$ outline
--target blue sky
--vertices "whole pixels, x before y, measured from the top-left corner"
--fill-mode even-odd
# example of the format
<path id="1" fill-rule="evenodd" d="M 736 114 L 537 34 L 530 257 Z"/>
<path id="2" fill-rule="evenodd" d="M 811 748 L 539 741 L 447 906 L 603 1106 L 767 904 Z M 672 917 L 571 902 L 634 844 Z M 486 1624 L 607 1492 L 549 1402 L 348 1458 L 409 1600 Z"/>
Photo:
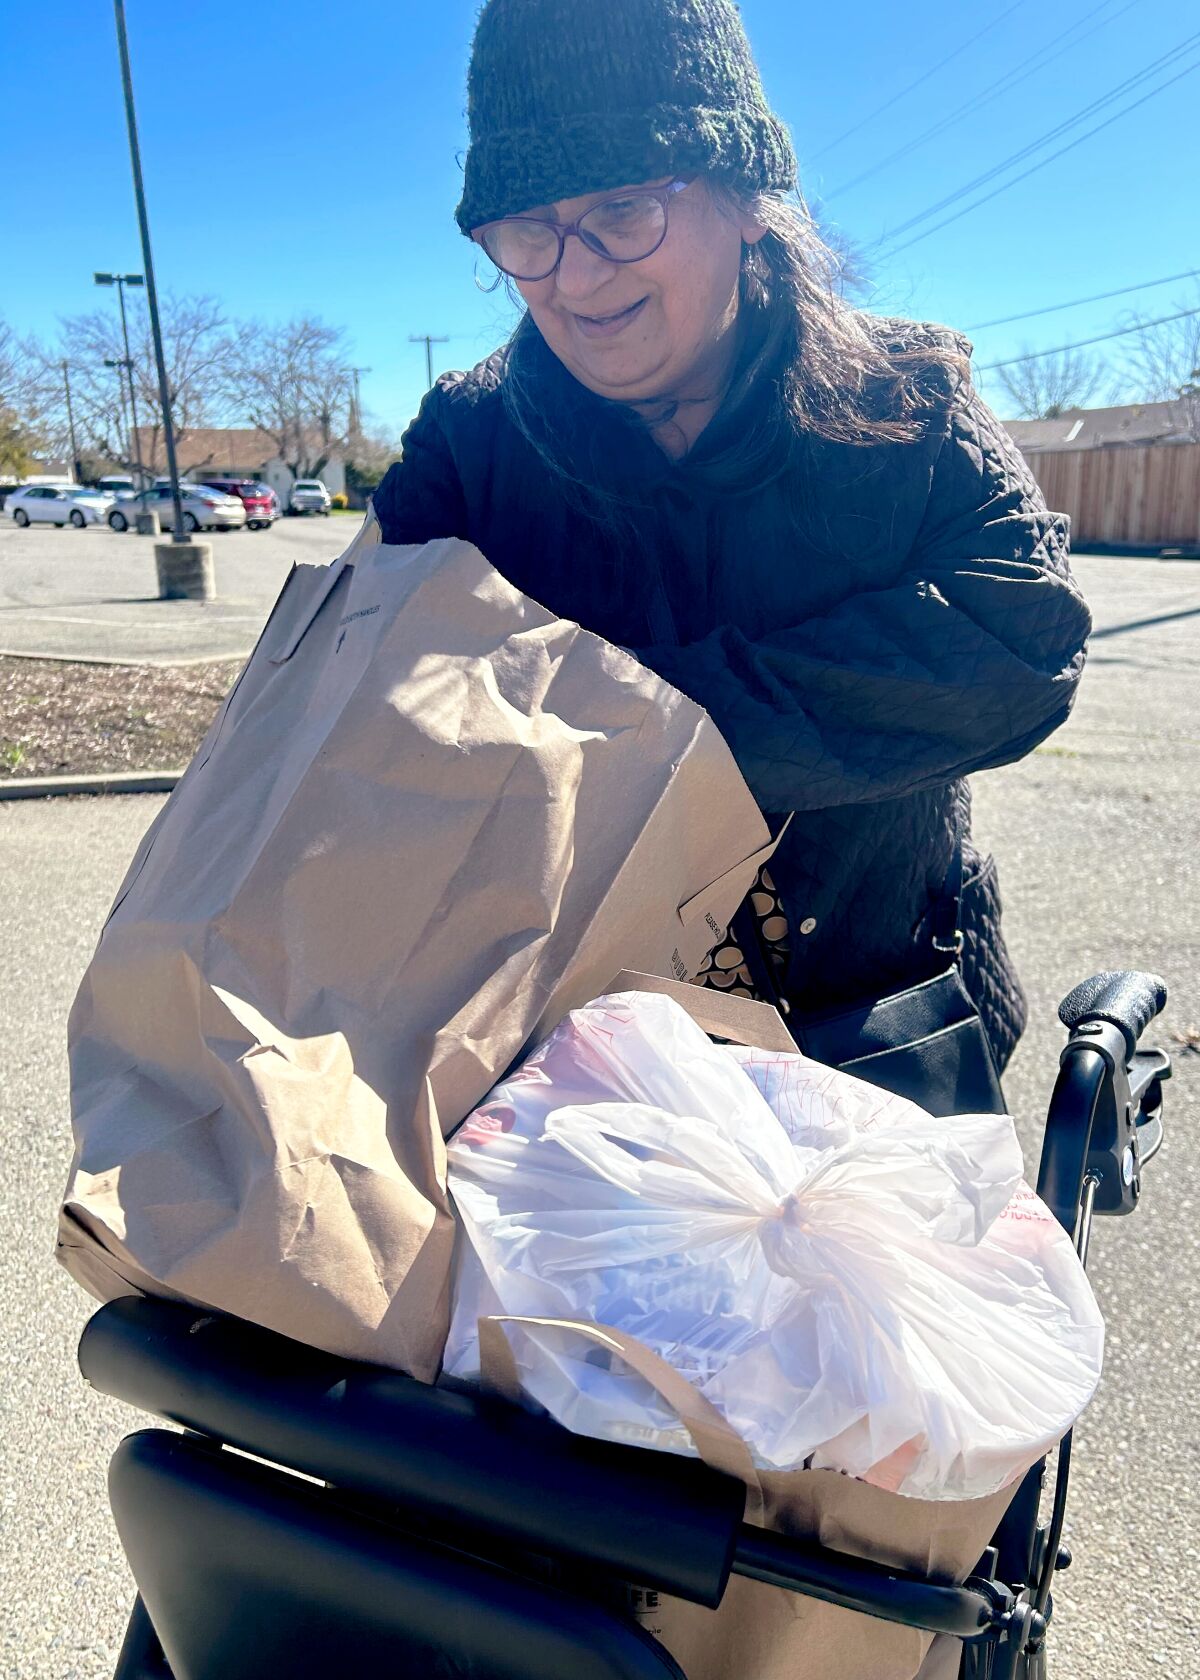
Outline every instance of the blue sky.
<path id="1" fill-rule="evenodd" d="M 453 224 L 465 135 L 465 66 L 477 0 L 344 0 L 337 8 L 311 0 L 258 0 L 253 6 L 126 0 L 159 287 L 217 294 L 233 316 L 278 319 L 307 311 L 346 328 L 369 413 L 394 436 L 414 410 L 425 384 L 424 352 L 409 333 L 447 334 L 434 368 L 470 365 L 498 343 L 512 319 L 508 303 L 475 288 L 473 250 Z M 878 243 L 890 230 L 980 175 L 1200 29 L 1191 0 L 993 0 L 981 7 L 954 0 L 867 0 L 821 8 L 787 0 L 743 0 L 742 10 L 772 103 L 793 131 L 806 189 L 872 257 L 875 308 L 971 326 L 995 318 L 1200 267 L 1200 190 L 1195 159 L 1200 72 L 1182 79 L 1043 169 L 901 253 Z M 11 59 L 0 116 L 8 241 L 0 273 L 0 312 L 16 330 L 52 334 L 58 317 L 95 307 L 94 268 L 140 268 L 111 6 L 100 0 L 46 0 L 36 11 L 2 0 L 27 42 Z M 973 334 L 979 363 L 1104 332 L 1131 306 L 1164 314 L 1188 299 L 1188 282 Z M 1008 89 L 854 187 L 846 185 L 1005 76 Z M 1125 104 L 1198 58 L 1194 47 L 1125 97 Z M 1078 23 L 1069 51 L 1039 70 L 1057 35 Z"/>

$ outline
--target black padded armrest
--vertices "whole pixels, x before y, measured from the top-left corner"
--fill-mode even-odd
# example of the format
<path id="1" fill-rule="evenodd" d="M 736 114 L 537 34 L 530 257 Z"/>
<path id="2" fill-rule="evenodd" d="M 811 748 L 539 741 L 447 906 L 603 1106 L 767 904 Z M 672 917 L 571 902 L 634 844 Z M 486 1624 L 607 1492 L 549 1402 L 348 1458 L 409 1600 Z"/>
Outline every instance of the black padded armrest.
<path id="1" fill-rule="evenodd" d="M 714 1608 L 725 1590 L 745 1504 L 745 1486 L 692 1459 L 589 1440 L 502 1401 L 430 1387 L 398 1372 L 347 1361 L 239 1320 L 175 1302 L 129 1296 L 102 1307 L 86 1325 L 79 1348 L 80 1370 L 94 1387 L 162 1418 L 354 1493 L 397 1506 L 463 1545 L 480 1536 L 577 1562 Z"/>

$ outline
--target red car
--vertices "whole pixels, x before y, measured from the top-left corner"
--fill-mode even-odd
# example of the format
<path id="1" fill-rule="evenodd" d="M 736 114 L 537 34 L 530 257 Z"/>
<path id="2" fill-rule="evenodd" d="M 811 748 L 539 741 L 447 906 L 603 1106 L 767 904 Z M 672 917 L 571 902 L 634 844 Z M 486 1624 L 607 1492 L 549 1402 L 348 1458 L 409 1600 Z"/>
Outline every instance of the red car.
<path id="1" fill-rule="evenodd" d="M 244 505 L 247 517 L 247 530 L 268 529 L 280 514 L 278 498 L 270 487 L 258 481 L 246 480 L 223 480 L 202 480 L 208 486 L 239 498 Z"/>

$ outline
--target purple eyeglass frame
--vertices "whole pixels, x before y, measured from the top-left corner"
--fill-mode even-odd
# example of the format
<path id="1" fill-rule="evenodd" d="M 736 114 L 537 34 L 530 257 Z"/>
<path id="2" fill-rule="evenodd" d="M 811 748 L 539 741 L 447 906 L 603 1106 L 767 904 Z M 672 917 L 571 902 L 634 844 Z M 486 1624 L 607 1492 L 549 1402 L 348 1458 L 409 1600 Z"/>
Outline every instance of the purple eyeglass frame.
<path id="1" fill-rule="evenodd" d="M 572 235 L 578 237 L 588 248 L 608 261 L 622 265 L 644 260 L 660 248 L 666 237 L 669 227 L 669 204 L 673 196 L 693 184 L 695 176 L 675 179 L 658 188 L 642 187 L 615 191 L 598 200 L 570 224 L 560 223 L 552 219 L 532 216 L 513 216 L 497 218 L 471 230 L 471 236 L 497 268 L 501 267 L 483 242 L 483 236 L 491 229 L 508 222 L 531 222 L 554 231 L 558 240 L 557 254 L 552 265 L 543 275 L 518 275 L 501 268 L 511 278 L 530 282 L 547 279 L 556 272 L 564 253 L 566 239 Z M 580 230 L 582 222 L 605 204 L 625 198 L 642 197 L 655 198 L 663 209 L 663 227 L 661 236 L 651 249 L 634 258 L 612 256 L 606 251 L 599 251 Z"/>

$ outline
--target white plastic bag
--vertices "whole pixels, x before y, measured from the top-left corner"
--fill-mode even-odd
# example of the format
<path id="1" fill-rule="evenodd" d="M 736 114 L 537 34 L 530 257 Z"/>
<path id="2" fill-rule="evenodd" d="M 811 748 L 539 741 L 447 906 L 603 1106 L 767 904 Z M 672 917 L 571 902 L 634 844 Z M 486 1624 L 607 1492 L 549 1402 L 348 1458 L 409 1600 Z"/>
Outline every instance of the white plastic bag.
<path id="1" fill-rule="evenodd" d="M 760 1469 L 832 1468 L 921 1499 L 970 1499 L 1003 1488 L 1057 1440 L 1087 1404 L 1099 1378 L 1104 1326 L 1069 1239 L 1024 1184 L 1012 1120 L 992 1115 L 942 1119 L 802 1057 L 715 1046 L 671 998 L 624 992 L 575 1011 L 463 1126 L 448 1147 L 450 1185 L 465 1227 L 445 1371 L 463 1379 L 479 1375 L 477 1318 L 501 1313 L 612 1325 L 640 1340 L 685 1375 L 745 1439 Z M 573 1431 L 681 1452 L 693 1450 L 677 1416 L 638 1378 L 585 1343 L 523 1327 L 512 1339 L 524 1390 Z"/>

